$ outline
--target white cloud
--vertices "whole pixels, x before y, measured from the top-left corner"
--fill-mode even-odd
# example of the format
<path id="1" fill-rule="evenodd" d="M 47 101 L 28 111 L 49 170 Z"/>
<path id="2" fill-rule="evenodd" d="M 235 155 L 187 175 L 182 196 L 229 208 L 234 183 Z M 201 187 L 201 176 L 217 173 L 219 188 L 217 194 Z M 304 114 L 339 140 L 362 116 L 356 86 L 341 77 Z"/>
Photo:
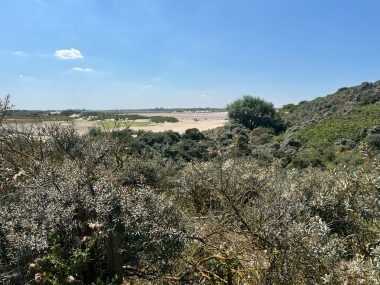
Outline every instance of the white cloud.
<path id="1" fill-rule="evenodd" d="M 12 53 L 16 56 L 24 57 L 28 55 L 26 52 L 22 51 L 15 51 Z"/>
<path id="2" fill-rule="evenodd" d="M 94 72 L 95 70 L 91 68 L 85 68 L 75 67 L 71 69 L 78 72 Z"/>
<path id="3" fill-rule="evenodd" d="M 75 59 L 82 59 L 83 57 L 83 56 L 80 51 L 72 48 L 71 49 L 57 50 L 55 52 L 55 57 L 59 58 L 60 59 L 66 60 Z"/>
<path id="4" fill-rule="evenodd" d="M 36 78 L 32 76 L 28 76 L 21 74 L 17 77 L 19 77 L 19 79 L 28 80 L 33 80 Z"/>
<path id="5" fill-rule="evenodd" d="M 201 94 L 200 97 L 205 98 L 209 98 L 211 97 L 205 94 Z"/>

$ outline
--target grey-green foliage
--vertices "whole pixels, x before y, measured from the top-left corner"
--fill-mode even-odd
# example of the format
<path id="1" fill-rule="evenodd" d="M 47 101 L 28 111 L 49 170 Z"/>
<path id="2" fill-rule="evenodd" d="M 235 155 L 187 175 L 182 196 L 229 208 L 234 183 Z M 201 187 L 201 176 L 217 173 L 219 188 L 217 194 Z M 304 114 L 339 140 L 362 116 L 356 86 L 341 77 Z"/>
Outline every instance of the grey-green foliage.
<path id="1" fill-rule="evenodd" d="M 316 169 L 296 170 L 281 170 L 274 167 L 265 168 L 257 165 L 253 160 L 230 159 L 190 166 L 183 172 L 178 189 L 189 199 L 193 201 L 193 223 L 198 237 L 193 246 L 194 251 L 187 255 L 200 262 L 194 277 L 197 283 L 212 284 L 217 280 L 231 280 L 248 284 L 339 284 L 347 282 L 354 284 L 380 284 L 379 261 L 379 237 L 380 207 L 379 180 L 380 166 L 378 161 L 372 161 L 368 169 L 359 169 L 353 172 L 344 168 L 331 171 L 325 171 Z"/>
<path id="2" fill-rule="evenodd" d="M 203 139 L 194 129 L 184 137 L 172 132 L 158 134 L 138 132 L 136 138 L 129 132 L 97 132 L 83 136 L 77 135 L 72 126 L 40 126 L 21 129 L 1 128 L 0 136 L 0 284 L 34 284 L 40 282 L 47 284 L 119 284 L 123 281 L 140 284 L 239 284 L 380 284 L 380 249 L 379 245 L 380 221 L 380 163 L 372 152 L 373 144 L 354 154 L 362 160 L 361 166 L 295 169 L 278 167 L 274 159 L 294 156 L 302 144 L 289 136 L 280 143 L 264 144 L 275 134 L 271 128 L 257 128 L 253 131 L 239 125 L 229 125 L 212 132 Z M 377 126 L 368 130 L 368 139 L 377 135 Z M 193 160 L 199 153 L 207 155 L 207 160 Z M 258 160 L 265 155 L 268 162 L 265 166 Z M 190 161 L 178 160 L 177 152 Z"/>
<path id="3" fill-rule="evenodd" d="M 368 135 L 368 137 L 366 139 L 367 143 L 372 147 L 377 150 L 380 150 L 380 134 L 378 133 L 376 134 L 372 134 Z"/>
<path id="4" fill-rule="evenodd" d="M 0 281 L 6 284 L 24 284 L 41 278 L 48 284 L 63 284 L 71 276 L 81 284 L 89 284 L 93 282 L 109 282 L 118 275 L 115 280 L 121 281 L 122 275 L 134 274 L 142 268 L 148 268 L 158 277 L 171 269 L 173 265 L 173 258 L 181 252 L 184 242 L 185 231 L 181 222 L 181 215 L 168 197 L 141 183 L 125 186 L 121 178 L 133 157 L 128 158 L 123 147 L 119 146 L 118 139 L 104 138 L 94 139 L 79 136 L 70 128 L 59 128 L 55 126 L 45 128 L 39 133 L 31 135 L 24 133 L 9 133 L 0 137 L 8 144 L 3 144 L 0 153 L 1 158 L 9 172 L 3 172 L 7 183 L 2 191 L 0 199 Z M 128 265 L 128 269 L 122 269 L 123 265 Z"/>

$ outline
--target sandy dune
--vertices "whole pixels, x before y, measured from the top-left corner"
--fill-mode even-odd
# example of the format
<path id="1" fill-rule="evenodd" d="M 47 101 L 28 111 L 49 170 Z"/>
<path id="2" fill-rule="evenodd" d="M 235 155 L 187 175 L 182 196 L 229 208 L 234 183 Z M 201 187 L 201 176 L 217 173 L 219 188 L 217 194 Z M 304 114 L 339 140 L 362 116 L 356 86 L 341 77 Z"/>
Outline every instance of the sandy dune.
<path id="1" fill-rule="evenodd" d="M 181 120 L 180 122 L 174 123 L 164 123 L 150 126 L 142 127 L 132 127 L 132 129 L 138 129 L 147 130 L 155 132 L 158 132 L 170 130 L 181 133 L 183 133 L 188 129 L 193 128 L 197 128 L 201 131 L 202 131 L 219 127 L 224 125 L 226 121 L 227 120 L 213 120 L 209 119 L 211 120 L 196 121 L 192 120 Z"/>
<path id="2" fill-rule="evenodd" d="M 201 131 L 207 130 L 223 126 L 225 124 L 228 117 L 226 112 L 170 112 L 166 113 L 136 113 L 140 115 L 153 116 L 166 116 L 178 118 L 179 122 L 175 123 L 167 123 L 157 124 L 149 126 L 132 127 L 132 129 L 136 130 L 140 129 L 154 132 L 158 132 L 170 130 L 181 133 L 183 133 L 188 129 L 193 128 L 197 128 Z"/>

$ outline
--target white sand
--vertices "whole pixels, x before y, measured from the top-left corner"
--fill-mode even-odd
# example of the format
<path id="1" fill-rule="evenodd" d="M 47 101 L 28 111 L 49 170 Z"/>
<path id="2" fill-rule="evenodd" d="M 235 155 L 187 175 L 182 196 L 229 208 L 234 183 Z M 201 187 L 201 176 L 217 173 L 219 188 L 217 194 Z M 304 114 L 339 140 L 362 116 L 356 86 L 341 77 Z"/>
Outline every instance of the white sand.
<path id="1" fill-rule="evenodd" d="M 139 129 L 144 130 L 148 130 L 154 132 L 160 132 L 170 130 L 181 133 L 183 133 L 188 129 L 192 128 L 196 128 L 202 131 L 211 129 L 223 126 L 226 122 L 226 120 L 214 120 L 210 119 L 208 120 L 199 121 L 189 120 L 183 120 L 179 122 L 173 123 L 164 123 L 150 126 L 138 127 L 133 127 L 131 128 L 135 130 Z"/>

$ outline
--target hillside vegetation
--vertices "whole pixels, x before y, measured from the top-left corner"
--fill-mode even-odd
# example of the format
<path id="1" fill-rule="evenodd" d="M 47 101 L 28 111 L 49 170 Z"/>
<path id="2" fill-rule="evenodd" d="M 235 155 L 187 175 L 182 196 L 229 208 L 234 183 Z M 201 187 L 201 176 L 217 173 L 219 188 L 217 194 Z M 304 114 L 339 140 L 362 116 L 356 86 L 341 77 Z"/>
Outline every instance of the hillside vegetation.
<path id="1" fill-rule="evenodd" d="M 345 114 L 338 113 L 337 115 L 333 114 L 308 128 L 304 128 L 294 132 L 294 137 L 311 147 L 327 147 L 335 143 L 342 138 L 350 140 L 356 143 L 360 142 L 367 134 L 368 130 L 375 126 L 380 126 L 380 104 L 373 104 L 371 105 L 361 106 L 353 109 Z M 373 131 L 377 131 L 374 128 Z"/>
<path id="2" fill-rule="evenodd" d="M 7 284 L 220 284 L 380 284 L 380 81 L 340 90 L 335 94 L 275 110 L 273 105 L 261 99 L 247 96 L 234 105 L 228 125 L 205 132 L 190 128 L 183 135 L 170 131 L 156 133 L 126 129 L 112 131 L 106 128 L 93 128 L 83 135 L 79 135 L 72 126 L 38 124 L 32 127 L 1 125 L 12 107 L 8 97 L 0 101 L 0 284 Z"/>
<path id="3" fill-rule="evenodd" d="M 380 101 L 380 81 L 373 83 L 364 82 L 361 85 L 349 88 L 345 87 L 341 88 L 334 94 L 323 97 L 319 97 L 311 101 L 301 101 L 298 105 L 290 104 L 284 106 L 280 111 L 280 112 L 288 126 L 308 126 L 316 123 L 332 115 L 348 113 L 358 107 L 375 103 Z"/>

